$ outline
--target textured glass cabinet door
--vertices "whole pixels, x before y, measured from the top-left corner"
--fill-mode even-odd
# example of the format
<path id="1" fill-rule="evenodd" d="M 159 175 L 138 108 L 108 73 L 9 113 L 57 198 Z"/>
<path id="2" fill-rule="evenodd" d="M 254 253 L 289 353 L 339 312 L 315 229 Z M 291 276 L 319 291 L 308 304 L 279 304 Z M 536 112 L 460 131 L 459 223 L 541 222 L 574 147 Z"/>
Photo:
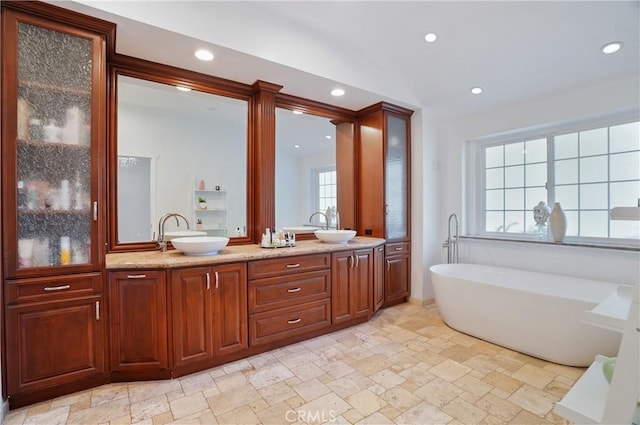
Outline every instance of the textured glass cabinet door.
<path id="1" fill-rule="evenodd" d="M 62 26 L 35 23 L 17 13 L 15 19 L 9 19 L 7 13 L 3 20 L 5 34 L 11 34 L 10 41 L 3 44 L 5 51 L 5 69 L 10 69 L 4 84 L 9 104 L 15 102 L 15 112 L 5 115 L 9 129 L 3 133 L 4 162 L 8 177 L 2 188 L 7 195 L 2 209 L 9 209 L 5 219 L 5 246 L 16 247 L 9 250 L 8 276 L 42 273 L 45 268 L 71 267 L 75 270 L 87 270 L 97 256 L 91 254 L 97 231 L 97 206 L 94 202 L 96 193 L 94 179 L 97 174 L 92 159 L 96 151 L 92 145 L 96 109 L 100 98 L 95 92 L 96 70 L 96 56 L 102 65 L 101 38 Z"/>
<path id="2" fill-rule="evenodd" d="M 408 156 L 407 133 L 407 119 L 390 114 L 386 114 L 386 120 L 387 133 L 385 167 L 385 210 L 386 238 L 392 240 L 399 240 L 408 238 L 408 195 Z"/>

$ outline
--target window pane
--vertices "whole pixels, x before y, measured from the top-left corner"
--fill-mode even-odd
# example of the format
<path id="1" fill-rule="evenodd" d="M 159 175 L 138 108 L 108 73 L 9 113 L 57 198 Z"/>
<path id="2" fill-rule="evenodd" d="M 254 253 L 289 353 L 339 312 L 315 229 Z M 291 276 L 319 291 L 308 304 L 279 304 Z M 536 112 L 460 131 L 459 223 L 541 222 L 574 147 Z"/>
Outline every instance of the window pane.
<path id="1" fill-rule="evenodd" d="M 525 190 L 526 202 L 526 207 L 530 212 L 536 206 L 537 206 L 540 201 L 547 202 L 547 194 L 546 189 L 542 188 L 528 188 Z M 533 217 L 533 213 L 531 213 L 531 217 Z"/>
<path id="2" fill-rule="evenodd" d="M 607 132 L 608 128 L 607 127 L 581 132 L 580 133 L 580 156 L 597 155 L 607 153 L 608 147 L 608 139 Z"/>
<path id="3" fill-rule="evenodd" d="M 610 127 L 610 152 L 618 152 L 634 150 L 640 150 L 640 121 L 626 124 Z"/>
<path id="4" fill-rule="evenodd" d="M 505 187 L 524 187 L 524 166 L 516 166 L 514 167 L 505 167 Z"/>
<path id="5" fill-rule="evenodd" d="M 524 222 L 525 224 L 524 216 L 524 212 L 520 211 L 506 211 L 505 214 L 505 231 L 511 233 L 522 233 L 525 231 Z"/>
<path id="6" fill-rule="evenodd" d="M 607 186 L 606 182 L 601 184 L 596 184 L 580 185 L 580 210 L 591 209 L 608 209 L 608 199 Z"/>
<path id="7" fill-rule="evenodd" d="M 503 186 L 503 168 L 497 168 L 491 169 L 486 170 L 486 189 L 500 188 L 504 187 Z"/>
<path id="8" fill-rule="evenodd" d="M 567 219 L 567 231 L 566 236 L 578 236 L 579 223 L 578 216 L 578 211 L 569 211 L 565 210 L 565 214 Z"/>
<path id="9" fill-rule="evenodd" d="M 634 221 L 626 221 L 612 220 L 610 223 L 610 230 L 612 239 L 613 238 L 636 239 L 640 239 L 640 222 Z"/>
<path id="10" fill-rule="evenodd" d="M 555 136 L 554 141 L 554 158 L 557 159 L 574 158 L 578 156 L 578 137 L 577 133 L 570 133 L 572 134 L 561 135 Z"/>
<path id="11" fill-rule="evenodd" d="M 490 232 L 499 232 L 503 231 L 503 212 L 498 212 L 486 211 L 486 218 L 485 231 Z"/>
<path id="12" fill-rule="evenodd" d="M 555 161 L 555 184 L 569 184 L 578 183 L 578 162 L 575 158 L 570 160 Z"/>
<path id="13" fill-rule="evenodd" d="M 608 211 L 582 211 L 580 214 L 580 236 L 587 237 L 607 237 L 608 227 Z"/>
<path id="14" fill-rule="evenodd" d="M 522 210 L 524 207 L 524 189 L 506 189 L 505 192 L 505 210 Z"/>
<path id="15" fill-rule="evenodd" d="M 504 166 L 504 149 L 502 145 L 499 146 L 489 147 L 485 149 L 485 168 Z"/>
<path id="16" fill-rule="evenodd" d="M 610 155 L 610 161 L 611 167 L 610 180 L 614 181 L 623 180 L 636 180 L 640 179 L 640 151 L 632 152 Z"/>
<path id="17" fill-rule="evenodd" d="M 545 186 L 547 179 L 547 166 L 545 162 L 540 164 L 534 164 L 526 166 L 526 186 Z"/>
<path id="18" fill-rule="evenodd" d="M 504 197 L 502 188 L 497 190 L 486 190 L 486 201 L 485 210 L 503 210 L 504 206 Z"/>
<path id="19" fill-rule="evenodd" d="M 637 206 L 637 201 L 640 196 L 640 181 L 633 182 L 619 182 L 610 184 L 610 203 L 611 207 L 622 206 Z"/>
<path id="20" fill-rule="evenodd" d="M 560 202 L 564 209 L 578 209 L 579 205 L 578 200 L 578 185 L 570 185 L 566 186 L 559 186 L 555 188 L 555 201 Z"/>
<path id="21" fill-rule="evenodd" d="M 607 181 L 608 170 L 607 169 L 607 156 L 596 156 L 598 157 L 580 158 L 580 183 L 599 182 Z"/>
<path id="22" fill-rule="evenodd" d="M 546 162 L 547 158 L 547 139 L 536 139 L 538 140 L 527 141 L 525 142 L 526 154 L 526 163 L 542 162 Z"/>
<path id="23" fill-rule="evenodd" d="M 524 163 L 524 142 L 515 143 L 509 144 L 504 146 L 505 150 L 505 165 L 516 165 Z"/>

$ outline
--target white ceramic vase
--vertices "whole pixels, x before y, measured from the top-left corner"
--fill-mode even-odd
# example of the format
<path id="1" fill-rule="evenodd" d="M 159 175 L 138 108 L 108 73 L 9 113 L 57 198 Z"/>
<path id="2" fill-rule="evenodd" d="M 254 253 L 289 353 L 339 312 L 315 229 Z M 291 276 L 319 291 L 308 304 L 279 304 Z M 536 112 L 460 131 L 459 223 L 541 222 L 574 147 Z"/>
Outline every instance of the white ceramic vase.
<path id="1" fill-rule="evenodd" d="M 549 221 L 550 223 L 550 228 L 553 239 L 556 242 L 562 242 L 566 234 L 567 226 L 566 216 L 559 202 L 556 202 L 550 215 Z"/>

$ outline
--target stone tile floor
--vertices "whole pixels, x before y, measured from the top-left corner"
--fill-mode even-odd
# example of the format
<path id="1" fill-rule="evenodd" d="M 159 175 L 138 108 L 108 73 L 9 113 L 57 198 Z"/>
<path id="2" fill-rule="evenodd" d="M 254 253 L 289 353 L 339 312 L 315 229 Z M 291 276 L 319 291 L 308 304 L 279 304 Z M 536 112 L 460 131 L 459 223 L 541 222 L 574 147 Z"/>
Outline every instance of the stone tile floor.
<path id="1" fill-rule="evenodd" d="M 584 369 L 558 365 L 517 353 L 452 330 L 443 323 L 434 304 L 425 307 L 404 304 L 380 311 L 367 323 L 174 380 L 111 384 L 10 411 L 3 424 L 261 424 L 319 423 L 358 424 L 541 424 L 566 422 L 552 412 L 554 403 L 563 397 Z"/>

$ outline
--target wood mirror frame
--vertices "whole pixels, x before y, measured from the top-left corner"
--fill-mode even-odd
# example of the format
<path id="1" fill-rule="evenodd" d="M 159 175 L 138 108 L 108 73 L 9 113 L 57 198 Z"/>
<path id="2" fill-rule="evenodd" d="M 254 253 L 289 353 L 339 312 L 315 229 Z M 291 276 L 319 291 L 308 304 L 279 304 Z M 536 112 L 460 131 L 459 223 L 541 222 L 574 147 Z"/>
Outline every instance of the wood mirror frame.
<path id="1" fill-rule="evenodd" d="M 254 90 L 251 86 L 174 67 L 155 63 L 123 55 L 114 54 L 110 61 L 109 69 L 107 114 L 108 118 L 107 166 L 108 226 L 108 252 L 128 251 L 157 249 L 155 241 L 119 242 L 117 189 L 118 171 L 118 146 L 117 133 L 118 89 L 117 80 L 119 75 L 141 79 L 174 86 L 179 85 L 201 92 L 247 101 L 247 140 L 246 213 L 247 230 L 244 236 L 230 238 L 230 244 L 252 243 L 255 223 L 254 182 L 255 155 L 254 150 Z"/>

